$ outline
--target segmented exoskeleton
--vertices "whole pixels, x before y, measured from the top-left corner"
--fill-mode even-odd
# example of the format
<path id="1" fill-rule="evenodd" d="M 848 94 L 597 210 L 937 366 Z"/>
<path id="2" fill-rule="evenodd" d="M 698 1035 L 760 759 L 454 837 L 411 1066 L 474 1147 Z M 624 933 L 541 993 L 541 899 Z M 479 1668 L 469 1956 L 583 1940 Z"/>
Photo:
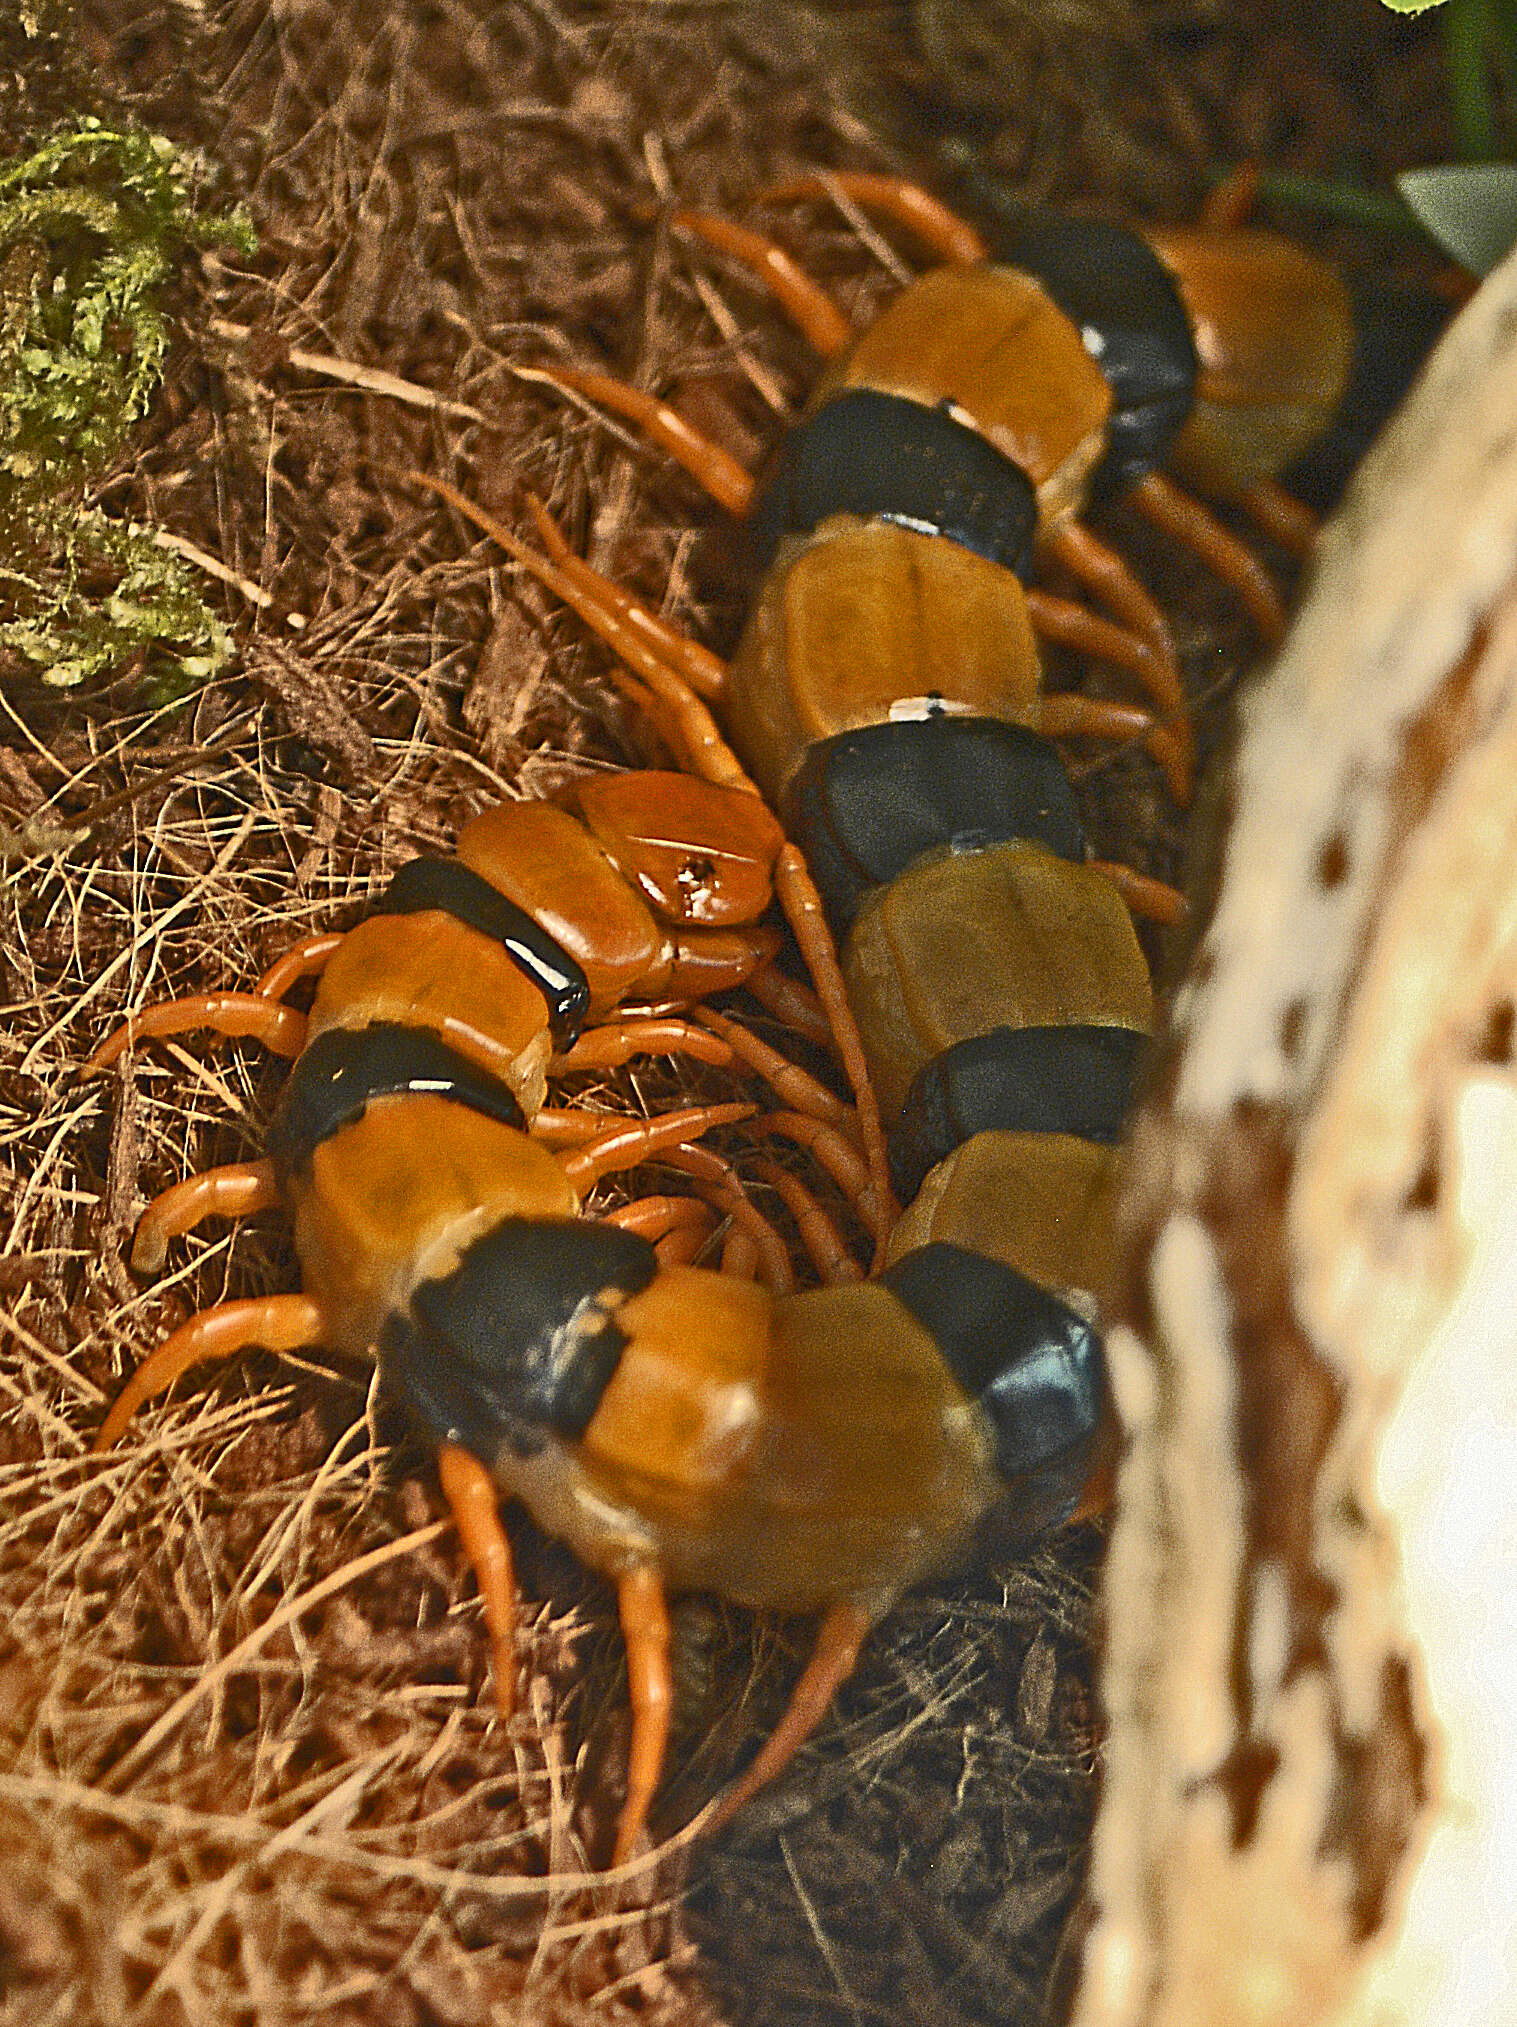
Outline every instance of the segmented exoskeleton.
<path id="1" fill-rule="evenodd" d="M 558 1159 L 539 1137 L 554 979 L 620 955 L 617 912 L 544 852 L 493 849 L 524 806 L 489 813 L 463 832 L 452 873 L 425 873 L 348 937 L 297 953 L 248 1000 L 192 1003 L 194 1018 L 303 1051 L 275 1124 L 273 1161 L 148 1217 L 155 1245 L 202 1210 L 287 1198 L 294 1216 L 304 1292 L 193 1318 L 138 1374 L 101 1431 L 109 1442 L 139 1402 L 196 1359 L 244 1343 L 371 1345 L 438 1445 L 444 1486 L 482 1584 L 501 1700 L 509 1701 L 513 1589 L 496 1497 L 512 1493 L 619 1587 L 635 1725 L 616 1856 L 632 1851 L 658 1780 L 669 1716 L 667 1587 L 708 1587 L 752 1606 L 826 1612 L 814 1655 L 778 1728 L 721 1808 L 723 1817 L 783 1765 L 822 1714 L 871 1625 L 907 1585 L 961 1551 L 987 1513 L 1010 1502 L 1030 1530 L 1064 1518 L 1094 1496 L 1111 1433 L 1092 1291 L 1101 1284 L 1117 1140 L 1153 1003 L 1129 908 L 1172 915 L 1173 891 L 1087 856 L 1067 777 L 1044 733 L 1144 735 L 1179 795 L 1189 789 L 1190 738 L 1167 630 L 1129 573 L 1096 556 L 1074 513 L 1098 459 L 1125 443 L 1077 330 L 1026 273 L 948 267 L 946 298 L 970 305 L 956 326 L 910 305 L 853 341 L 824 297 L 786 271 L 779 292 L 835 356 L 822 390 L 762 491 L 669 409 L 594 372 L 548 374 L 635 417 L 758 528 L 765 572 L 742 643 L 726 668 L 576 558 L 540 507 L 543 555 L 431 478 L 616 647 L 628 687 L 695 777 L 655 777 L 637 827 L 584 808 L 582 829 L 633 895 L 664 848 L 657 904 L 674 923 L 723 839 L 763 875 L 725 922 L 752 923 L 774 877 L 797 925 L 859 1102 L 856 1125 L 812 1090 L 805 1138 L 824 1142 L 881 1250 L 865 1281 L 839 1246 L 813 1248 L 828 1285 L 801 1293 L 679 1261 L 661 1211 L 599 1222 L 579 1216 L 578 1182 L 695 1133 L 723 1107 Z M 756 974 L 773 945 L 744 930 L 739 960 L 638 959 L 586 1001 L 606 1011 L 629 994 L 685 1000 Z M 1166 715 L 1043 694 L 1034 630 L 1126 663 Z M 441 1062 L 486 963 L 536 1010 L 462 1071 Z M 1127 622 L 1118 626 L 1022 583 L 1036 541 L 1086 572 Z M 1204 537 L 1272 632 L 1279 605 L 1241 544 Z M 276 999 L 296 974 L 325 960 L 309 1031 Z M 773 270 L 773 246 L 690 214 L 696 231 Z M 1003 388 L 998 316 L 1029 343 Z M 882 1180 L 876 1093 L 903 1215 Z M 932 201 L 892 185 L 892 204 L 918 218 Z M 723 817 L 693 811 L 705 793 L 729 796 Z M 501 934 L 502 903 L 529 925 Z"/>

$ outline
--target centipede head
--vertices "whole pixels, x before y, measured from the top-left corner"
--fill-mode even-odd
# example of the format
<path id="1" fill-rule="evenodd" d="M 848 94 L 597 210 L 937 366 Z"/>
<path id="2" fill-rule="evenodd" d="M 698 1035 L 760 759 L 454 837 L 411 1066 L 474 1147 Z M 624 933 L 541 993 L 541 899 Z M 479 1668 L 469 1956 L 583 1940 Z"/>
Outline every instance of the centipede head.
<path id="1" fill-rule="evenodd" d="M 714 928 L 751 922 L 763 913 L 772 896 L 772 870 L 784 839 L 777 821 L 756 794 L 711 784 L 680 772 L 642 771 L 593 779 L 577 785 L 577 809 L 602 849 L 663 921 Z"/>

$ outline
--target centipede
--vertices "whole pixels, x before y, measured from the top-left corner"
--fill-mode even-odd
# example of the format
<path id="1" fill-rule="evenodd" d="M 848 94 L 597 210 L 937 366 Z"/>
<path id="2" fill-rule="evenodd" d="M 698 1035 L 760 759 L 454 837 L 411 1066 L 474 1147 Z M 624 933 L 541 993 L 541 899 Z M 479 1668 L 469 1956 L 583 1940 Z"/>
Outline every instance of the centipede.
<path id="1" fill-rule="evenodd" d="M 373 1360 L 425 1432 L 480 1593 L 499 1711 L 512 1712 L 517 1594 L 501 1503 L 513 1498 L 617 1589 L 633 1725 L 612 1864 L 638 1851 L 663 1771 L 671 1713 L 669 1592 L 705 1588 L 751 1609 L 821 1614 L 813 1652 L 774 1731 L 710 1815 L 722 1825 L 796 1755 L 902 1591 L 965 1553 L 988 1515 L 1009 1510 L 1034 1535 L 1103 1503 L 1116 1436 L 1097 1321 L 1123 1126 L 1155 1008 L 1135 915 L 1173 921 L 1183 905 L 1173 887 L 1090 853 L 1057 739 L 1141 741 L 1179 804 L 1190 798 L 1196 746 L 1169 626 L 1132 569 L 1084 525 L 1085 504 L 1123 493 L 1235 589 L 1266 641 L 1283 631 L 1283 602 L 1253 550 L 1160 468 L 1169 462 L 1298 551 L 1315 526 L 1277 477 L 1331 423 L 1355 384 L 1352 309 L 1333 270 L 1283 240 L 1212 214 L 1189 236 L 1045 220 L 1001 250 L 915 185 L 879 176 L 799 177 L 767 194 L 783 204 L 837 197 L 885 213 L 941 258 L 860 332 L 774 239 L 709 212 L 677 211 L 673 227 L 758 275 L 825 361 L 817 392 L 760 481 L 667 404 L 591 366 L 528 368 L 528 377 L 629 419 L 752 530 L 759 583 L 740 642 L 725 663 L 578 556 L 545 504 L 531 500 L 539 547 L 438 475 L 408 475 L 482 528 L 614 649 L 611 678 L 646 715 L 679 764 L 580 784 L 566 803 L 501 803 L 469 821 L 450 856 L 410 861 L 352 929 L 307 938 L 248 990 L 158 1004 L 116 1029 L 85 1066 L 98 1073 L 136 1043 L 197 1028 L 253 1038 L 293 1062 L 261 1159 L 186 1179 L 147 1207 L 133 1258 L 148 1273 L 201 1218 L 284 1206 L 300 1262 L 301 1288 L 192 1315 L 132 1375 L 95 1440 L 111 1446 L 140 1406 L 205 1359 L 320 1344 Z M 550 1074 L 677 1051 L 769 1081 L 779 1105 L 709 1104 L 618 1122 L 549 1103 Z M 860 1262 L 795 1171 L 764 1161 L 802 1236 L 818 1285 L 798 1289 L 778 1235 L 701 1136 L 719 1126 L 750 1142 L 787 1135 L 828 1171 L 874 1251 Z M 708 1002 L 744 987 L 837 1060 L 848 1097 Z M 1040 639 L 1110 662 L 1143 688 L 1143 704 L 1047 691 Z M 586 1211 L 594 1183 L 662 1154 L 683 1163 L 699 1192 Z M 811 975 L 809 988 L 779 968 L 776 899 Z M 1051 557 L 1092 602 L 1056 595 L 1033 580 Z M 703 1203 L 728 1220 L 721 1260 L 703 1263 L 716 1228 Z M 314 978 L 309 1014 L 286 996 Z"/>

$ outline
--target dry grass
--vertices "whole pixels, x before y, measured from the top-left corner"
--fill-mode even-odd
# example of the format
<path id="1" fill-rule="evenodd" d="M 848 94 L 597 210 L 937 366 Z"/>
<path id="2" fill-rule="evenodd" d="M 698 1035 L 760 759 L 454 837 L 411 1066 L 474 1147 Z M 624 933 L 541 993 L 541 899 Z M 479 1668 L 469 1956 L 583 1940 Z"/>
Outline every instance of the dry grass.
<path id="1" fill-rule="evenodd" d="M 1174 48 L 1204 31 L 1217 79 L 1180 84 L 1129 10 L 1067 0 L 1062 41 L 1035 37 L 1036 8 L 981 8 L 1015 29 L 1025 95 L 987 108 L 961 72 L 928 69 L 951 16 L 897 8 L 435 0 L 386 8 L 342 0 L 85 5 L 73 79 L 212 154 L 259 223 L 263 252 L 250 270 L 210 261 L 182 287 L 183 340 L 165 397 L 103 505 L 165 527 L 231 574 L 219 594 L 243 645 L 240 668 L 187 705 L 152 709 L 128 683 L 66 707 L 35 694 L 0 698 L 5 1020 L 0 1040 L 0 2018 L 22 2022 L 489 2022 L 875 2019 L 938 2023 L 1039 2017 L 1058 1925 L 1077 1882 L 1097 1738 L 1087 1690 L 1093 1541 L 1082 1535 L 907 1602 L 798 1775 L 689 1872 L 677 1854 L 612 1886 L 586 1876 L 615 1808 L 624 1697 L 604 1593 L 558 1549 L 525 1533 L 525 1712 L 508 1731 L 492 1717 L 473 1593 L 424 1461 L 364 1373 L 255 1357 L 185 1383 L 105 1460 L 85 1454 L 104 1402 L 172 1320 L 225 1297 L 294 1285 L 277 1219 L 179 1244 L 161 1280 L 138 1287 L 122 1255 L 142 1199 L 187 1171 L 254 1154 L 282 1071 L 247 1046 L 155 1044 L 106 1084 L 79 1085 L 76 1065 L 123 1011 L 178 992 L 239 987 L 300 934 L 337 922 L 415 850 L 440 850 L 481 803 L 654 752 L 600 677 L 598 651 L 472 532 L 397 482 L 412 465 L 443 471 L 514 520 L 526 484 L 553 498 L 578 548 L 720 644 L 740 611 L 740 586 L 689 485 L 610 430 L 522 385 L 513 366 L 556 357 L 598 361 L 675 397 L 744 456 L 759 455 L 807 384 L 807 362 L 746 286 L 648 227 L 645 208 L 671 191 L 725 205 L 791 164 L 895 162 L 960 101 L 1020 190 L 1112 193 L 1111 131 L 1146 203 L 1191 204 L 1247 46 L 1205 6 L 1161 10 Z M 682 1728 L 663 1826 L 681 1823 L 747 1750 L 784 1691 L 796 1642 L 697 1600 L 680 1614 Z M 1135 538 L 1142 566 L 1174 605 L 1199 693 L 1225 688 L 1244 637 L 1222 601 Z M 1142 762 L 1090 777 L 1101 845 L 1170 867 L 1178 833 Z M 858 307 L 891 283 L 888 265 L 849 228 L 814 220 L 795 241 Z M 8 125 L 62 91 L 60 55 L 32 49 L 0 82 Z M 675 1086 L 653 1075 L 588 1103 L 663 1103 Z"/>

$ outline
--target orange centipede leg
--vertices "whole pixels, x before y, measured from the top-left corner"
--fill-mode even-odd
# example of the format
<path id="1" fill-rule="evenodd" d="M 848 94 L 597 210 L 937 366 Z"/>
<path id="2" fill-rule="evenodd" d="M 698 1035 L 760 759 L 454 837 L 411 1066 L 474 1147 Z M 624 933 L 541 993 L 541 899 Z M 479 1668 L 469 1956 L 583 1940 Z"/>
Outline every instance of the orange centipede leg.
<path id="1" fill-rule="evenodd" d="M 719 698 L 727 681 L 727 662 L 668 622 L 573 552 L 558 525 L 537 495 L 528 491 L 527 504 L 550 559 L 591 594 L 646 636 L 651 647 L 682 674 L 691 687 L 708 702 Z"/>
<path id="2" fill-rule="evenodd" d="M 644 1829 L 649 1806 L 661 1775 L 672 1711 L 672 1686 L 669 1663 L 670 1624 L 662 1579 L 650 1565 L 626 1571 L 617 1581 L 618 1603 L 626 1651 L 632 1720 L 626 1794 L 618 1820 L 612 1863 L 618 1865 L 628 1860 Z"/>
<path id="3" fill-rule="evenodd" d="M 782 1719 L 747 1770 L 722 1797 L 709 1822 L 708 1832 L 724 1828 L 749 1800 L 781 1772 L 819 1725 L 840 1686 L 852 1672 L 872 1622 L 857 1606 L 841 1602 L 829 1609 L 819 1630 L 811 1658 L 796 1685 Z"/>
<path id="4" fill-rule="evenodd" d="M 802 982 L 791 978 L 770 962 L 751 975 L 744 983 L 747 991 L 769 1012 L 785 1026 L 816 1046 L 830 1049 L 832 1037 L 825 1013 L 814 993 Z"/>
<path id="5" fill-rule="evenodd" d="M 1150 640 L 1158 652 L 1145 680 L 1162 718 L 1172 723 L 1185 740 L 1188 757 L 1191 741 L 1188 707 L 1172 638 L 1162 611 L 1122 558 L 1077 521 L 1069 519 L 1045 538 L 1045 547 L 1083 584 L 1114 612 L 1124 625 Z"/>
<path id="6" fill-rule="evenodd" d="M 989 251 L 979 232 L 919 185 L 896 176 L 868 172 L 831 172 L 824 174 L 805 174 L 776 183 L 759 193 L 758 202 L 788 202 L 813 199 L 834 200 L 839 192 L 866 211 L 880 212 L 913 233 L 921 243 L 950 262 L 974 264 L 989 260 Z"/>
<path id="7" fill-rule="evenodd" d="M 853 1142 L 828 1125 L 802 1112 L 776 1111 L 756 1117 L 750 1124 L 754 1135 L 780 1135 L 806 1148 L 834 1181 L 871 1234 L 882 1228 L 888 1237 L 890 1218 L 895 1209 L 893 1195 L 886 1216 L 881 1219 L 875 1197 L 874 1178 Z"/>
<path id="8" fill-rule="evenodd" d="M 750 511 L 755 479 L 734 457 L 688 422 L 669 404 L 606 373 L 556 365 L 549 367 L 515 368 L 517 377 L 583 395 L 637 425 L 649 439 L 663 449 L 695 479 L 712 499 L 740 520 Z"/>
<path id="9" fill-rule="evenodd" d="M 711 1230 L 711 1214 L 706 1205 L 693 1196 L 658 1195 L 636 1199 L 604 1213 L 601 1221 L 635 1233 L 655 1244 L 673 1232 L 688 1227 Z"/>
<path id="10" fill-rule="evenodd" d="M 234 1301 L 197 1313 L 175 1331 L 138 1367 L 111 1407 L 90 1448 L 94 1454 L 111 1448 L 140 1404 L 164 1391 L 194 1365 L 213 1359 L 226 1359 L 251 1346 L 282 1353 L 320 1343 L 324 1328 L 324 1315 L 318 1303 L 307 1295 L 297 1293 Z"/>
<path id="11" fill-rule="evenodd" d="M 253 989 L 256 996 L 280 999 L 298 980 L 319 975 L 344 938 L 344 932 L 320 932 L 307 937 L 282 954 L 258 979 Z"/>
<path id="12" fill-rule="evenodd" d="M 766 1286 L 779 1295 L 794 1292 L 795 1280 L 788 1252 L 779 1232 L 752 1201 L 731 1164 L 713 1150 L 695 1145 L 671 1150 L 662 1157 L 666 1164 L 692 1176 L 714 1206 L 732 1220 L 734 1229 L 745 1233 L 755 1252 L 753 1275 L 761 1272 Z"/>
<path id="13" fill-rule="evenodd" d="M 787 1057 L 714 1008 L 703 1005 L 695 1010 L 695 1018 L 726 1043 L 732 1055 L 764 1079 L 787 1107 L 810 1114 L 846 1132 L 855 1124 L 855 1113 L 836 1094 Z"/>
<path id="14" fill-rule="evenodd" d="M 632 1167 L 717 1127 L 751 1119 L 758 1108 L 749 1103 L 728 1104 L 689 1108 L 661 1115 L 655 1119 L 622 1121 L 578 1149 L 559 1157 L 562 1167 L 581 1196 L 606 1175 Z"/>
<path id="15" fill-rule="evenodd" d="M 194 996 L 156 1004 L 130 1016 L 89 1058 L 80 1071 L 82 1078 L 105 1070 L 140 1039 L 175 1035 L 206 1027 L 226 1037 L 253 1037 L 278 1056 L 294 1059 L 304 1047 L 307 1025 L 306 1016 L 264 995 L 244 992 L 226 992 Z"/>
<path id="16" fill-rule="evenodd" d="M 1173 798 L 1183 807 L 1188 804 L 1193 789 L 1192 770 L 1184 745 L 1172 728 L 1156 724 L 1151 713 L 1141 707 L 1064 692 L 1045 692 L 1038 698 L 1035 726 L 1046 737 L 1092 737 L 1117 741 L 1141 740 L 1161 769 Z"/>
<path id="17" fill-rule="evenodd" d="M 716 215 L 682 208 L 673 214 L 673 224 L 734 259 L 760 281 L 813 350 L 823 359 L 830 359 L 848 346 L 854 335 L 852 325 L 825 290 L 805 273 L 793 256 L 769 236 Z"/>
<path id="18" fill-rule="evenodd" d="M 1189 908 L 1184 894 L 1172 885 L 1143 874 L 1118 862 L 1092 860 L 1087 862 L 1090 869 L 1100 872 L 1111 881 L 1132 913 L 1167 926 L 1177 923 L 1185 918 Z"/>
<path id="19" fill-rule="evenodd" d="M 1199 226 L 1208 231 L 1223 232 L 1233 230 L 1242 225 L 1254 210 L 1261 178 L 1261 165 L 1255 160 L 1245 160 L 1226 173 L 1208 195 L 1201 208 L 1198 218 Z"/>
<path id="20" fill-rule="evenodd" d="M 714 1067 L 731 1068 L 736 1052 L 721 1036 L 678 1016 L 619 1020 L 585 1031 L 568 1051 L 553 1060 L 553 1074 L 558 1075 L 582 1070 L 618 1068 L 641 1056 L 684 1054 Z"/>
<path id="21" fill-rule="evenodd" d="M 751 1233 L 735 1222 L 730 1226 L 724 1239 L 720 1265 L 721 1272 L 734 1278 L 751 1281 L 757 1278 L 761 1258 L 758 1245 Z"/>
<path id="22" fill-rule="evenodd" d="M 1191 550 L 1214 574 L 1236 591 L 1262 637 L 1273 646 L 1285 636 L 1286 616 L 1281 599 L 1262 563 L 1206 507 L 1159 472 L 1151 472 L 1129 490 L 1128 497 L 1143 515 L 1173 540 Z"/>
<path id="23" fill-rule="evenodd" d="M 1236 503 L 1265 535 L 1290 553 L 1305 561 L 1313 554 L 1320 531 L 1319 517 L 1303 502 L 1297 499 L 1274 479 L 1260 478 L 1239 489 L 1234 497 Z"/>
<path id="24" fill-rule="evenodd" d="M 823 1280 L 831 1284 L 862 1280 L 862 1271 L 847 1249 L 835 1222 L 799 1177 L 772 1160 L 762 1157 L 753 1163 L 754 1173 L 777 1191 L 791 1213 L 806 1251 Z"/>
<path id="25" fill-rule="evenodd" d="M 517 1594 L 510 1546 L 499 1513 L 499 1491 L 484 1464 L 462 1446 L 445 1442 L 438 1447 L 437 1460 L 442 1490 L 450 1507 L 466 1557 L 475 1574 L 491 1651 L 496 1706 L 503 1719 L 511 1718 L 515 1704 Z"/>
<path id="26" fill-rule="evenodd" d="M 146 1208 L 138 1222 L 131 1255 L 132 1270 L 139 1275 L 156 1275 L 163 1266 L 169 1241 L 188 1233 L 209 1216 L 241 1217 L 275 1207 L 280 1202 L 273 1161 L 265 1159 L 229 1165 L 188 1177 L 159 1194 Z"/>

